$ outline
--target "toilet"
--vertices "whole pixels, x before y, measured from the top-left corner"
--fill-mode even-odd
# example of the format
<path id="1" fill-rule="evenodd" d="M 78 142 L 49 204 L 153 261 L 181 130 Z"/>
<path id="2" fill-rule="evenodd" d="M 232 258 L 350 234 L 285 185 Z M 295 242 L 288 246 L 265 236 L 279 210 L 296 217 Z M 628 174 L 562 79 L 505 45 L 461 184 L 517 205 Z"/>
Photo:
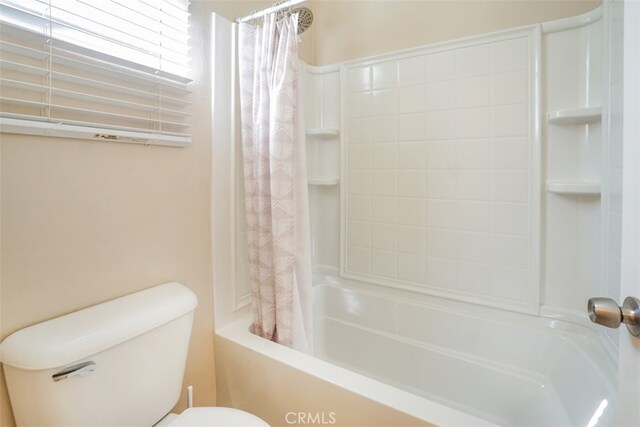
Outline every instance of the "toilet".
<path id="1" fill-rule="evenodd" d="M 109 426 L 162 427 L 269 426 L 266 422 L 252 414 L 232 408 L 214 407 L 192 407 L 179 414 L 169 413 L 180 397 L 197 297 L 191 290 L 178 283 L 166 283 L 34 325 L 15 332 L 0 343 L 0 357 L 5 375 L 11 404 L 18 427 L 43 426 Z"/>

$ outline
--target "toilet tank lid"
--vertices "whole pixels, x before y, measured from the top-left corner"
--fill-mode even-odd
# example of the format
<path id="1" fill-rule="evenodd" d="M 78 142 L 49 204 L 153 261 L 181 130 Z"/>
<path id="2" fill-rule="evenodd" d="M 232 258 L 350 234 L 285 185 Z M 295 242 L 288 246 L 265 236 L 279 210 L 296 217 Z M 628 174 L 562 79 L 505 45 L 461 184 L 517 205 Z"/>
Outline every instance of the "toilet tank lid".
<path id="1" fill-rule="evenodd" d="M 28 370 L 37 370 L 58 368 L 105 350 L 165 324 L 194 310 L 198 303 L 196 295 L 188 288 L 178 283 L 172 282 L 163 284 L 96 305 L 19 330 L 8 337 L 0 344 L 0 361 L 11 366 Z"/>

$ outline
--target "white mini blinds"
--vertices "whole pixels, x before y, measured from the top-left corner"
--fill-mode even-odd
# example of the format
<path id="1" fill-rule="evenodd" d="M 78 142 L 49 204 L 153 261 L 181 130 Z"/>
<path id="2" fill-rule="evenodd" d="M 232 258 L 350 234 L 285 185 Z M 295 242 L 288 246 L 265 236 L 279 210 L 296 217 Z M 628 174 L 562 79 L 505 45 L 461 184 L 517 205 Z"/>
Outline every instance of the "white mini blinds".
<path id="1" fill-rule="evenodd" d="M 0 0 L 0 130 L 4 132 L 140 143 L 182 146 L 190 143 L 188 87 L 189 79 L 188 33 L 189 27 L 188 0 Z"/>

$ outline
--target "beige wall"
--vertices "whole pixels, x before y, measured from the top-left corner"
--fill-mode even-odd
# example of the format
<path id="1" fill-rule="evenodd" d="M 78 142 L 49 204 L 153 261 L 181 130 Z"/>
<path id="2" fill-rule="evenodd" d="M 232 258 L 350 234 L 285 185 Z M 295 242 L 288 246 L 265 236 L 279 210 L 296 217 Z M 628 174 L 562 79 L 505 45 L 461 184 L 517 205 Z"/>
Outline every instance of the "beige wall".
<path id="1" fill-rule="evenodd" d="M 387 52 L 504 29 L 552 20 L 584 13 L 600 5 L 602 1 L 582 0 L 513 0 L 491 1 L 470 0 L 466 1 L 449 0 L 401 1 L 363 1 L 311 0 L 314 15 L 313 32 L 313 64 L 325 65 Z"/>

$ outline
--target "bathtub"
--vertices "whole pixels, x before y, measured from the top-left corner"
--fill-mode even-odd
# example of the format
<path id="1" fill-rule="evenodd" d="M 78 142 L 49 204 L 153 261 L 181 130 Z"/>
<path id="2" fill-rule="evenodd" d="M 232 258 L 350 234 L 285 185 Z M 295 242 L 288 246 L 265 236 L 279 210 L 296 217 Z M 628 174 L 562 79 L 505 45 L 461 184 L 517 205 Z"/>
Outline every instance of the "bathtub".
<path id="1" fill-rule="evenodd" d="M 220 404 L 231 405 L 257 413 L 273 425 L 309 424 L 320 425 L 453 425 L 586 426 L 615 425 L 615 363 L 600 342 L 596 333 L 586 326 L 559 320 L 520 314 L 380 287 L 324 275 L 314 278 L 314 358 L 252 335 L 247 331 L 250 320 L 248 312 L 218 331 L 217 366 Z M 260 389 L 273 394 L 262 397 Z M 327 396 L 336 397 L 326 403 Z M 279 387 L 283 380 L 288 386 Z"/>

